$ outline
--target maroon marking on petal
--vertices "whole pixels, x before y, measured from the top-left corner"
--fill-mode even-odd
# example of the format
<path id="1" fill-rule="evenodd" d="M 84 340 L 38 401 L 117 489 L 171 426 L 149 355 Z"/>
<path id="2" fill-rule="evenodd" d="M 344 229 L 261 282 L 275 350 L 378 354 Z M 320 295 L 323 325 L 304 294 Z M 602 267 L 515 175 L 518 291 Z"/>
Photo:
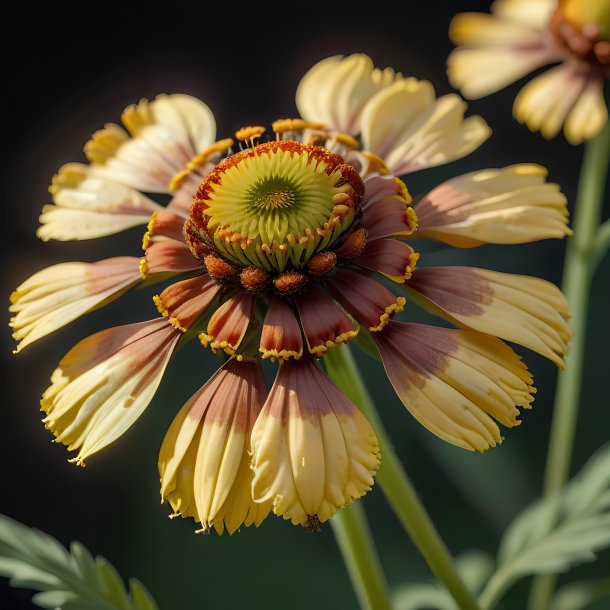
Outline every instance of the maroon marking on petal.
<path id="1" fill-rule="evenodd" d="M 171 322 L 177 324 L 182 330 L 186 330 L 210 305 L 220 290 L 220 286 L 206 274 L 175 283 L 164 290 L 158 298 L 161 309 L 160 313 L 169 318 Z"/>
<path id="2" fill-rule="evenodd" d="M 154 243 L 147 248 L 145 259 L 146 263 L 145 268 L 146 275 L 150 275 L 156 273 L 180 273 L 188 271 L 194 271 L 202 268 L 202 263 L 193 256 L 189 248 L 184 243 L 171 239 Z"/>
<path id="3" fill-rule="evenodd" d="M 385 314 L 397 305 L 397 297 L 380 283 L 359 273 L 348 270 L 342 270 L 333 276 L 332 280 L 327 284 L 327 288 L 331 295 L 361 324 L 370 329 L 379 326 Z"/>
<path id="4" fill-rule="evenodd" d="M 357 409 L 353 404 L 326 376 L 319 368 L 311 357 L 306 357 L 297 361 L 290 360 L 283 363 L 280 367 L 275 381 L 263 408 L 267 416 L 279 418 L 286 420 L 291 417 L 311 419 L 312 422 L 317 423 L 317 417 L 331 413 L 351 415 Z"/>
<path id="5" fill-rule="evenodd" d="M 410 276 L 415 260 L 413 259 L 414 253 L 413 249 L 406 243 L 393 239 L 379 239 L 368 243 L 363 252 L 355 261 L 358 265 L 381 273 L 390 276 L 397 281 L 403 281 Z"/>
<path id="6" fill-rule="evenodd" d="M 394 198 L 385 200 L 364 210 L 363 219 L 363 225 L 367 230 L 368 240 L 373 240 L 403 233 L 412 233 L 414 228 L 410 223 L 407 214 L 407 204 L 401 200 Z"/>
<path id="7" fill-rule="evenodd" d="M 303 351 L 302 335 L 300 327 L 293 311 L 284 301 L 275 297 L 270 297 L 268 310 L 264 322 L 262 331 L 259 351 L 263 354 L 263 358 L 275 358 L 283 360 L 290 358 L 299 358 Z"/>
<path id="8" fill-rule="evenodd" d="M 113 288 L 119 289 L 122 285 L 141 280 L 139 268 L 140 260 L 138 257 L 125 257 L 115 257 L 103 260 L 90 264 L 87 268 L 85 279 L 87 291 L 91 294 L 97 294 Z"/>
<path id="9" fill-rule="evenodd" d="M 149 238 L 153 240 L 156 237 L 167 237 L 178 241 L 185 242 L 184 232 L 185 218 L 167 209 L 163 209 L 154 214 L 149 224 Z"/>
<path id="10" fill-rule="evenodd" d="M 452 224 L 458 223 L 469 217 L 471 212 L 466 206 L 473 201 L 473 193 L 459 191 L 453 183 L 447 182 L 440 185 L 428 193 L 415 205 L 415 210 L 418 218 L 420 231 Z M 481 192 L 477 197 L 486 195 Z"/>
<path id="11" fill-rule="evenodd" d="M 203 342 L 209 342 L 212 348 L 228 349 L 229 353 L 238 347 L 249 325 L 255 301 L 255 297 L 245 291 L 241 290 L 226 301 L 215 311 L 208 324 L 206 336 L 202 337 Z"/>
<path id="12" fill-rule="evenodd" d="M 349 340 L 357 335 L 357 330 L 331 297 L 323 290 L 315 286 L 310 286 L 307 292 L 296 299 L 296 303 L 304 333 L 307 339 L 310 352 L 317 355 L 323 353 L 337 344 Z"/>
<path id="13" fill-rule="evenodd" d="M 446 312 L 469 316 L 481 316 L 485 310 L 481 305 L 489 304 L 493 298 L 494 290 L 490 284 L 472 268 L 468 267 L 454 266 L 456 267 L 437 267 L 415 270 L 407 286 L 416 291 Z"/>

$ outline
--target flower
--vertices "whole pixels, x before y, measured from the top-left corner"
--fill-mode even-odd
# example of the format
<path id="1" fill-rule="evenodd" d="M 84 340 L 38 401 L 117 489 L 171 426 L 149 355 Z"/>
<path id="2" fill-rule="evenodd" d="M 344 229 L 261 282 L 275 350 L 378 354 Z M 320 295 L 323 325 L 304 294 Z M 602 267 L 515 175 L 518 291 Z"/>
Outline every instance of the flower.
<path id="1" fill-rule="evenodd" d="M 13 293 L 13 327 L 22 347 L 138 285 L 171 280 L 153 299 L 160 318 L 105 330 L 79 343 L 62 359 L 42 400 L 46 427 L 76 455 L 79 464 L 124 433 L 146 409 L 176 348 L 194 338 L 226 359 L 222 366 L 180 410 L 164 439 L 159 458 L 161 494 L 176 514 L 196 519 L 202 531 L 235 532 L 243 525 L 260 524 L 270 511 L 314 531 L 341 508 L 370 490 L 380 461 L 378 441 L 367 419 L 329 380 L 319 365 L 328 351 L 361 335 L 377 348 L 397 394 L 417 420 L 440 437 L 463 448 L 483 451 L 502 441 L 497 422 L 509 427 L 518 425 L 519 407 L 529 408 L 534 390 L 528 369 L 501 338 L 526 346 L 561 365 L 569 335 L 565 300 L 557 288 L 544 280 L 466 267 L 418 268 L 417 238 L 432 238 L 463 248 L 486 243 L 518 243 L 568 235 L 565 198 L 539 166 L 525 165 L 485 170 L 449 180 L 422 197 L 414 208 L 407 187 L 397 175 L 448 162 L 471 152 L 490 135 L 481 117 L 464 118 L 465 104 L 456 94 L 437 98 L 430 83 L 375 69 L 367 56 L 326 58 L 306 73 L 296 94 L 301 118 L 275 120 L 271 139 L 263 126 L 246 126 L 231 138 L 213 142 L 215 127 L 210 111 L 202 102 L 183 95 L 163 96 L 128 107 L 122 119 L 129 132 L 108 124 L 84 146 L 90 165 L 65 165 L 52 181 L 53 204 L 44 209 L 40 234 L 45 239 L 87 239 L 147 223 L 142 258 L 124 257 L 93 263 L 65 263 L 35 274 Z M 406 305 L 406 294 L 459 328 L 454 330 L 394 320 Z M 279 362 L 275 383 L 268 391 L 262 372 L 262 361 Z M 171 201 L 163 208 L 142 192 L 169 192 Z"/>
<path id="2" fill-rule="evenodd" d="M 603 91 L 605 79 L 610 78 L 610 4 L 601 0 L 497 0 L 491 7 L 492 14 L 476 13 L 460 13 L 450 23 L 449 36 L 458 47 L 448 57 L 448 73 L 450 80 L 467 98 L 479 98 L 499 90 L 540 67 L 553 63 L 561 64 L 527 83 L 515 99 L 513 114 L 532 131 L 540 131 L 547 140 L 555 137 L 563 127 L 566 139 L 574 145 L 591 138 L 602 129 L 609 117 Z"/>

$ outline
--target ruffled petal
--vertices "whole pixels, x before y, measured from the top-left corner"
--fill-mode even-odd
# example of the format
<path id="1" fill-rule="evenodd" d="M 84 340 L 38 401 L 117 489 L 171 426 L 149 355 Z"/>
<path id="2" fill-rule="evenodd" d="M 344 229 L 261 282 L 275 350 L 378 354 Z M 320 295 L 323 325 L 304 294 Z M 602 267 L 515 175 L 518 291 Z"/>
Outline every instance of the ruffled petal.
<path id="1" fill-rule="evenodd" d="M 53 196 L 54 205 L 44 205 L 40 219 L 41 225 L 37 232 L 38 237 L 44 241 L 52 239 L 63 240 L 79 240 L 97 238 L 113 234 L 146 223 L 152 213 L 162 208 L 149 198 L 131 188 L 104 178 L 95 176 L 88 165 L 77 163 L 70 163 L 61 167 L 58 173 L 54 176 L 50 190 Z"/>
<path id="2" fill-rule="evenodd" d="M 370 331 L 374 332 L 382 330 L 387 324 L 393 314 L 402 311 L 406 302 L 404 297 L 397 297 L 380 283 L 359 273 L 349 270 L 342 270 L 334 275 L 327 285 L 327 290 L 357 322 L 363 325 Z"/>
<path id="3" fill-rule="evenodd" d="M 250 434 L 268 393 L 260 365 L 231 359 L 184 405 L 170 426 L 162 445 L 159 458 L 159 469 L 161 477 L 161 497 L 170 503 L 175 515 L 194 518 L 201 523 L 205 534 L 213 527 L 219 535 L 226 529 L 231 535 L 242 525 L 248 526 L 254 523 L 258 527 L 270 511 L 271 501 L 259 503 L 253 501 L 251 491 L 253 473 L 250 467 Z"/>
<path id="4" fill-rule="evenodd" d="M 469 173 L 444 182 L 422 198 L 415 207 L 420 227 L 413 237 L 425 237 L 439 240 L 457 247 L 472 247 L 485 243 L 508 244 L 522 243 L 551 238 L 562 238 L 571 234 L 568 224 L 567 200 L 557 184 L 544 182 L 548 171 L 539 165 L 521 164 L 498 169 L 490 169 Z"/>
<path id="5" fill-rule="evenodd" d="M 134 423 L 151 401 L 154 395 L 181 334 L 161 319 L 112 328 L 97 333 L 81 341 L 64 356 L 51 378 L 52 385 L 43 394 L 41 406 L 46 415 L 44 419 L 45 426 L 52 431 L 58 441 L 68 446 L 69 451 L 80 449 L 73 461 L 82 466 L 87 457 L 100 450 L 118 438 Z"/>
<path id="6" fill-rule="evenodd" d="M 579 66 L 566 63 L 556 67 L 533 79 L 522 88 L 515 100 L 513 108 L 513 114 L 520 123 L 524 124 L 532 131 L 539 131 L 547 139 L 552 139 L 560 132 L 567 117 L 585 88 L 588 78 L 588 73 L 581 70 Z"/>
<path id="7" fill-rule="evenodd" d="M 453 330 L 417 324 L 407 324 L 392 321 L 382 332 L 371 334 L 379 349 L 386 372 L 400 399 L 413 416 L 430 431 L 449 443 L 470 450 L 483 451 L 501 442 L 500 432 L 494 419 L 508 427 L 519 425 L 519 407 L 529 408 L 533 398 L 532 378 L 525 366 L 511 349 L 499 339 L 475 331 Z"/>
<path id="8" fill-rule="evenodd" d="M 322 355 L 328 350 L 357 336 L 358 330 L 325 291 L 315 286 L 310 286 L 305 294 L 297 296 L 296 303 L 304 334 L 306 338 L 309 352 L 317 356 Z"/>
<path id="9" fill-rule="evenodd" d="M 71 322 L 85 313 L 103 306 L 122 295 L 125 291 L 141 281 L 138 257 L 116 257 L 93 263 L 62 263 L 43 270 L 35 274 L 23 283 L 12 293 L 10 311 L 16 314 L 10 321 L 10 325 L 13 329 L 13 337 L 20 342 L 15 351 L 18 352 L 31 343 Z"/>
<path id="10" fill-rule="evenodd" d="M 161 294 L 152 298 L 158 310 L 170 323 L 173 327 L 184 332 L 205 312 L 216 297 L 220 290 L 220 286 L 206 274 L 175 283 L 166 288 Z"/>
<path id="11" fill-rule="evenodd" d="M 304 358 L 298 361 L 287 361 L 281 365 L 276 380 L 252 432 L 252 466 L 254 473 L 252 492 L 255 500 L 260 502 L 273 501 L 273 512 L 293 522 L 314 529 L 334 515 L 337 510 L 369 491 L 380 462 L 378 442 L 370 425 L 360 411 L 331 383 L 310 358 Z"/>
<path id="12" fill-rule="evenodd" d="M 269 358 L 282 361 L 290 358 L 299 359 L 303 353 L 303 344 L 300 326 L 293 311 L 285 301 L 275 297 L 270 297 L 268 309 L 264 321 L 262 330 L 259 350 L 263 359 Z"/>
<path id="13" fill-rule="evenodd" d="M 219 349 L 232 356 L 241 343 L 249 326 L 255 303 L 255 297 L 246 291 L 240 291 L 231 297 L 218 307 L 208 322 L 207 332 L 199 335 L 200 341 L 204 347 L 210 347 L 214 352 Z"/>
<path id="14" fill-rule="evenodd" d="M 336 56 L 327 58 L 314 65 L 301 80 L 296 93 L 296 103 L 301 116 L 310 121 L 322 121 L 327 128 L 350 134 L 358 134 L 360 130 L 360 116 L 367 101 L 375 94 L 402 77 L 390 68 L 383 70 L 374 67 L 372 60 L 364 54 L 355 54 L 348 56 Z"/>
<path id="15" fill-rule="evenodd" d="M 129 134 L 116 125 L 109 124 L 94 134 L 85 147 L 85 153 L 93 165 L 92 173 L 145 192 L 169 193 L 171 179 L 183 170 L 190 160 L 214 141 L 215 125 L 212 113 L 204 103 L 190 96 L 179 94 L 175 95 L 160 95 L 151 103 L 143 100 L 126 108 L 122 116 L 122 120 Z"/>
<path id="16" fill-rule="evenodd" d="M 420 255 L 413 250 L 408 244 L 394 239 L 378 239 L 367 243 L 361 255 L 354 260 L 360 266 L 381 273 L 393 281 L 399 283 L 403 283 L 410 278 Z"/>
<path id="17" fill-rule="evenodd" d="M 520 344 L 541 354 L 563 368 L 563 357 L 567 352 L 567 342 L 572 334 L 567 323 L 568 313 L 567 301 L 559 289 L 548 281 L 531 277 L 497 272 L 470 267 L 429 267 L 416 270 L 406 288 L 417 292 L 423 305 L 460 326 L 464 326 Z"/>

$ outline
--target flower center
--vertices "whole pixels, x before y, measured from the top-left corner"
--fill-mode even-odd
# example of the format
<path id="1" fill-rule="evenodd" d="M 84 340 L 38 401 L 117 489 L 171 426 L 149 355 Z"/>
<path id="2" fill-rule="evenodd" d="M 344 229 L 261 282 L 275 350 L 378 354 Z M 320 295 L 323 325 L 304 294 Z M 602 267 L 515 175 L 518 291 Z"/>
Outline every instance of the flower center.
<path id="1" fill-rule="evenodd" d="M 201 258 L 213 252 L 238 269 L 253 265 L 268 271 L 302 270 L 313 256 L 327 249 L 355 228 L 364 187 L 358 173 L 340 157 L 319 146 L 306 145 L 292 140 L 283 140 L 259 144 L 224 159 L 206 176 L 195 197 L 187 229 L 188 244 L 195 255 Z"/>

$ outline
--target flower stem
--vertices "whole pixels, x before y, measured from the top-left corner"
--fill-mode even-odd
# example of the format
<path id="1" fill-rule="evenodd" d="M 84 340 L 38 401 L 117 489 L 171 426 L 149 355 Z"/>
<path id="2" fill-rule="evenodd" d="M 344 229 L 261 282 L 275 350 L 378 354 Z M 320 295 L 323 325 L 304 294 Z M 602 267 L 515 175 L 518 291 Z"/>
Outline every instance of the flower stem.
<path id="1" fill-rule="evenodd" d="M 360 376 L 356 363 L 348 346 L 341 346 L 329 351 L 324 358 L 329 376 L 335 383 L 364 413 L 377 434 L 382 457 L 382 463 L 376 478 L 395 513 L 434 574 L 446 587 L 461 610 L 478 610 L 479 606 L 472 594 L 466 587 L 458 573 L 452 558 L 448 550 L 419 499 L 390 442 L 380 420 L 371 398 Z"/>
<path id="2" fill-rule="evenodd" d="M 610 122 L 586 147 L 580 177 L 573 222 L 574 234 L 567 247 L 562 288 L 570 306 L 571 324 L 574 335 L 566 361 L 566 370 L 560 373 L 558 378 L 543 489 L 546 498 L 559 492 L 568 480 L 578 413 L 585 349 L 586 327 L 592 278 L 598 264 L 609 245 L 607 235 L 608 229 L 599 229 L 606 178 L 610 156 Z M 556 575 L 536 576 L 529 601 L 529 610 L 547 610 L 555 589 Z"/>
<path id="3" fill-rule="evenodd" d="M 391 604 L 386 580 L 380 564 L 378 554 L 366 520 L 363 508 L 359 503 L 352 503 L 338 512 L 331 520 L 331 525 L 342 554 L 354 588 L 360 603 L 361 608 L 368 610 L 391 610 Z"/>

